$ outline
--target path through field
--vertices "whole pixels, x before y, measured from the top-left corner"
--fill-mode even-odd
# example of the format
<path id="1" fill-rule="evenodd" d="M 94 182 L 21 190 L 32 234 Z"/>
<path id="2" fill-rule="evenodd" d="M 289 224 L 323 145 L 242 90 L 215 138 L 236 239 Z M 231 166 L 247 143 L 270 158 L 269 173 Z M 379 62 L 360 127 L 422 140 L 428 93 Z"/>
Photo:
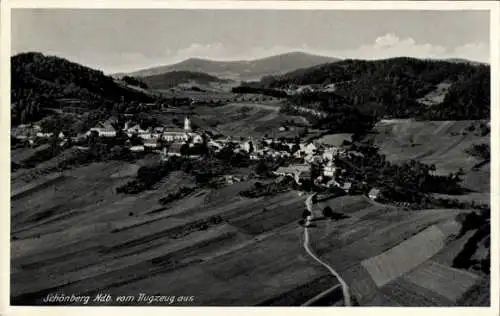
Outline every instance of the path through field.
<path id="1" fill-rule="evenodd" d="M 344 298 L 344 302 L 345 306 L 351 306 L 351 302 L 350 297 L 349 288 L 345 281 L 342 278 L 331 266 L 324 262 L 315 255 L 312 251 L 309 246 L 309 237 L 308 226 L 304 224 L 304 241 L 303 246 L 307 253 L 316 261 L 322 265 L 330 271 L 332 275 L 334 275 L 341 284 Z M 314 216 L 312 205 L 312 200 L 315 194 L 311 194 L 305 201 L 306 207 L 311 214 L 311 220 Z"/>

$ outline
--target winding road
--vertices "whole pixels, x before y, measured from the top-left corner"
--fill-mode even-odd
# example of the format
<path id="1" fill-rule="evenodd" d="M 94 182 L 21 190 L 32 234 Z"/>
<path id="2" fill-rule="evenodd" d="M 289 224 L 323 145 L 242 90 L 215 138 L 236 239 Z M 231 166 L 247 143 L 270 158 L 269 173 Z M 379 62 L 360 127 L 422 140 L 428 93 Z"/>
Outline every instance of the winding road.
<path id="1" fill-rule="evenodd" d="M 309 228 L 307 224 L 304 227 L 304 241 L 303 246 L 307 253 L 316 261 L 322 265 L 330 271 L 330 273 L 336 277 L 342 287 L 343 294 L 344 300 L 344 306 L 351 306 L 351 298 L 348 285 L 346 283 L 338 273 L 329 265 L 317 257 L 310 248 L 309 241 L 310 240 L 309 235 Z M 312 200 L 315 194 L 311 194 L 306 200 L 305 202 L 307 210 L 310 212 L 310 220 L 314 219 L 313 206 Z M 315 297 L 318 298 L 324 293 L 322 293 Z M 311 300 L 307 301 L 310 302 Z"/>

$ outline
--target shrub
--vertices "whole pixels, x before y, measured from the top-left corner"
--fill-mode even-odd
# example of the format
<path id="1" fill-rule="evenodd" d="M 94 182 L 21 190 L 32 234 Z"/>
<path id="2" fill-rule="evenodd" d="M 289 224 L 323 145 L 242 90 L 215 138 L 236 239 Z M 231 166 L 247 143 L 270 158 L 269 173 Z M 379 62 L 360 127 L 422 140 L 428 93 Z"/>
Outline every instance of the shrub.
<path id="1" fill-rule="evenodd" d="M 323 209 L 323 216 L 328 217 L 326 218 L 331 218 L 333 215 L 333 209 L 332 211 L 331 207 L 327 206 Z"/>

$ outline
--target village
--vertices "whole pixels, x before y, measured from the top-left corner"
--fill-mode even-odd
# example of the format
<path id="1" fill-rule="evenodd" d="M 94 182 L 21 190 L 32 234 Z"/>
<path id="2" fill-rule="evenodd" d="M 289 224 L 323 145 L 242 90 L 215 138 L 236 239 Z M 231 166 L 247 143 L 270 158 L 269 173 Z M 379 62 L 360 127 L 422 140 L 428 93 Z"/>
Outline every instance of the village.
<path id="1" fill-rule="evenodd" d="M 32 147 L 45 142 L 41 147 L 48 146 L 46 142 L 50 139 L 57 139 L 58 145 L 63 148 L 74 146 L 81 150 L 88 150 L 89 139 L 93 137 L 109 141 L 117 138 L 119 134 L 124 135 L 128 138 L 124 145 L 132 154 L 141 155 L 150 153 L 157 154 L 160 161 L 168 163 L 169 159 L 174 156 L 200 160 L 202 153 L 198 148 L 202 147 L 216 155 L 223 150 L 229 150 L 236 154 L 247 156 L 250 160 L 256 163 L 261 160 L 280 160 L 279 166 L 271 173 L 278 178 L 291 177 L 298 186 L 312 182 L 315 187 L 326 189 L 337 188 L 349 195 L 354 179 L 345 176 L 344 170 L 334 164 L 337 159 L 347 160 L 354 155 L 362 155 L 361 153 L 348 150 L 342 146 L 327 145 L 316 141 L 303 141 L 297 138 L 280 138 L 264 137 L 257 139 L 250 137 L 246 138 L 234 138 L 230 136 L 218 135 L 214 137 L 203 131 L 193 129 L 190 118 L 186 115 L 182 128 L 176 128 L 161 126 L 156 126 L 143 129 L 139 124 L 132 124 L 130 120 L 126 122 L 121 130 L 117 128 L 112 119 L 101 122 L 84 133 L 73 136 L 69 136 L 60 131 L 57 136 L 50 132 L 44 131 L 40 126 L 35 124 L 19 126 L 12 131 L 12 136 L 19 141 L 24 142 Z M 225 184 L 230 184 L 241 181 L 246 178 L 227 174 Z M 371 199 L 378 199 L 380 192 L 377 188 L 373 188 L 368 195 Z"/>

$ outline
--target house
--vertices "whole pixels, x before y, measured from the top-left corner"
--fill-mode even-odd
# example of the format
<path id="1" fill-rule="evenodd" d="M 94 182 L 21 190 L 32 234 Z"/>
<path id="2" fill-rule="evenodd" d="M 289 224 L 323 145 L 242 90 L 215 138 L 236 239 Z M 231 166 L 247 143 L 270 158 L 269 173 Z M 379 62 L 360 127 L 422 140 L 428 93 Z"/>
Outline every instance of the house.
<path id="1" fill-rule="evenodd" d="M 145 147 L 141 145 L 139 146 L 134 146 L 130 147 L 130 151 L 135 152 L 143 152 L 145 149 Z"/>
<path id="2" fill-rule="evenodd" d="M 65 139 L 59 143 L 59 147 L 64 147 L 68 145 L 68 141 Z"/>
<path id="3" fill-rule="evenodd" d="M 288 152 L 286 151 L 279 151 L 280 158 L 281 157 L 289 157 L 292 155 Z"/>
<path id="4" fill-rule="evenodd" d="M 304 180 L 308 180 L 312 177 L 311 176 L 310 170 L 301 170 L 296 173 L 294 177 L 295 181 L 297 184 L 301 184 Z"/>
<path id="5" fill-rule="evenodd" d="M 169 147 L 164 149 L 164 155 L 167 156 L 181 156 L 181 148 L 183 144 L 179 143 L 173 143 L 175 144 L 171 144 Z"/>
<path id="6" fill-rule="evenodd" d="M 352 184 L 351 182 L 344 182 L 340 188 L 344 190 L 347 194 L 350 191 Z"/>
<path id="7" fill-rule="evenodd" d="M 53 136 L 53 133 L 52 132 L 48 133 L 44 132 L 37 132 L 36 135 L 37 137 L 44 138 L 49 138 Z"/>
<path id="8" fill-rule="evenodd" d="M 328 181 L 325 186 L 327 187 L 331 187 L 335 186 L 340 188 L 341 187 L 339 183 L 334 179 L 332 179 Z"/>
<path id="9" fill-rule="evenodd" d="M 373 200 L 375 200 L 379 198 L 380 196 L 380 190 L 377 188 L 373 188 L 369 191 L 368 196 L 369 198 Z"/>
<path id="10" fill-rule="evenodd" d="M 260 155 L 258 153 L 254 152 L 252 153 L 251 153 L 249 157 L 250 157 L 251 160 L 260 160 Z"/>
<path id="11" fill-rule="evenodd" d="M 299 150 L 295 152 L 294 151 L 293 156 L 296 158 L 304 158 L 305 154 L 304 151 L 300 150 Z"/>
<path id="12" fill-rule="evenodd" d="M 323 159 L 330 161 L 334 160 L 334 159 L 338 152 L 338 148 L 334 147 L 329 147 L 324 150 L 323 155 L 322 154 Z"/>
<path id="13" fill-rule="evenodd" d="M 330 84 L 328 84 L 324 86 L 323 91 L 328 92 L 335 92 L 336 90 L 336 84 L 334 83 Z"/>
<path id="14" fill-rule="evenodd" d="M 192 140 L 192 142 L 196 144 L 200 144 L 203 143 L 203 137 L 200 135 L 196 133 L 188 133 L 188 135 Z"/>
<path id="15" fill-rule="evenodd" d="M 151 138 L 153 139 L 148 139 L 144 140 L 144 144 L 143 142 L 144 147 L 153 148 L 158 148 L 160 145 L 157 139 Z"/>
<path id="16" fill-rule="evenodd" d="M 241 144 L 243 150 L 247 152 L 250 152 L 252 148 L 255 152 L 255 146 L 252 140 L 250 139 L 246 141 Z"/>
<path id="17" fill-rule="evenodd" d="M 85 135 L 90 136 L 92 132 L 97 132 L 98 136 L 101 137 L 116 137 L 116 132 L 115 128 L 108 123 L 100 123 L 95 127 L 91 128 Z"/>
<path id="18" fill-rule="evenodd" d="M 272 144 L 274 141 L 273 139 L 269 138 L 265 139 L 264 138 L 263 142 L 268 145 Z"/>
<path id="19" fill-rule="evenodd" d="M 227 137 L 219 139 L 218 142 L 222 144 L 227 144 L 232 142 L 232 138 L 229 136 L 227 136 Z"/>
<path id="20" fill-rule="evenodd" d="M 304 151 L 306 155 L 310 155 L 315 153 L 315 152 L 318 148 L 314 143 L 310 143 L 306 145 L 305 145 L 302 150 Z"/>
<path id="21" fill-rule="evenodd" d="M 304 159 L 306 162 L 311 163 L 320 163 L 322 162 L 322 158 L 319 156 L 312 154 L 310 154 L 306 156 L 305 155 Z"/>
<path id="22" fill-rule="evenodd" d="M 139 131 L 143 131 L 142 130 L 139 124 L 137 124 L 132 126 L 131 127 L 129 122 L 126 122 L 124 127 L 123 130 L 124 131 L 128 134 L 129 133 L 139 133 Z"/>
<path id="23" fill-rule="evenodd" d="M 141 138 L 146 139 L 151 138 L 150 136 L 151 132 L 149 130 L 145 130 L 141 128 L 139 124 L 134 125 L 130 127 L 129 128 L 129 124 L 127 121 L 123 130 L 127 133 L 128 137 L 132 137 L 133 134 L 137 135 Z"/>
<path id="24" fill-rule="evenodd" d="M 208 143 L 209 146 L 219 149 L 222 149 L 223 147 L 224 146 L 220 144 L 220 143 L 213 140 L 209 140 Z"/>
<path id="25" fill-rule="evenodd" d="M 309 86 L 302 86 L 297 89 L 296 90 L 297 93 L 306 93 L 313 92 L 313 89 Z"/>
<path id="26" fill-rule="evenodd" d="M 360 153 L 362 152 L 354 151 L 348 151 L 347 154 L 349 156 L 364 157 L 364 154 Z"/>
<path id="27" fill-rule="evenodd" d="M 331 160 L 324 166 L 323 171 L 323 175 L 326 177 L 334 178 L 336 168 L 334 164 L 333 164 Z"/>
<path id="28" fill-rule="evenodd" d="M 292 175 L 298 172 L 304 171 L 308 171 L 310 168 L 311 167 L 307 164 L 294 164 L 296 165 L 292 165 L 285 167 L 280 167 L 275 171 L 273 172 L 274 174 L 283 176 Z"/>

